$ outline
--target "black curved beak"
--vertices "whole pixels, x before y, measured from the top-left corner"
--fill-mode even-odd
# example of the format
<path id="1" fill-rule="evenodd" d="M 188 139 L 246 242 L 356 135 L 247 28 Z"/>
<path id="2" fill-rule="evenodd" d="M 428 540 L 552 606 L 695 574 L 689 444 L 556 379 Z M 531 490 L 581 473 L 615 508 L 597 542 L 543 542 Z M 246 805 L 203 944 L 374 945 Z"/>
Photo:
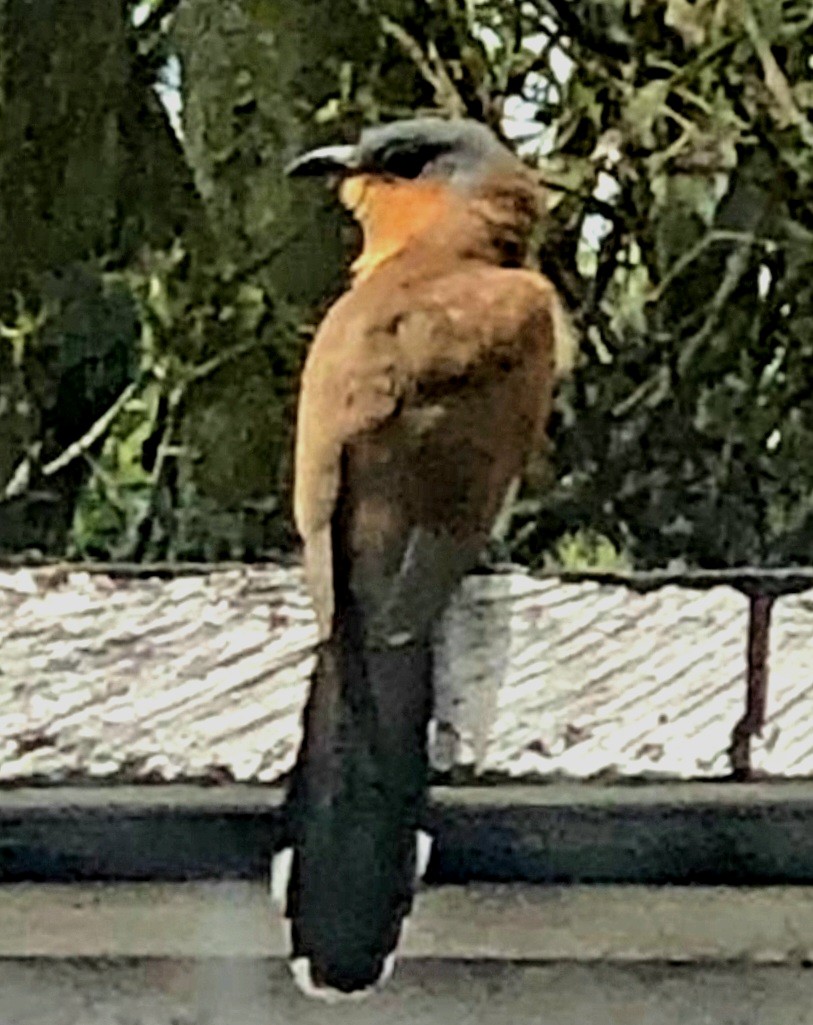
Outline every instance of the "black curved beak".
<path id="1" fill-rule="evenodd" d="M 331 145 L 314 149 L 296 158 L 285 167 L 284 172 L 287 176 L 326 176 L 345 175 L 359 169 L 361 164 L 358 147 L 354 145 Z"/>

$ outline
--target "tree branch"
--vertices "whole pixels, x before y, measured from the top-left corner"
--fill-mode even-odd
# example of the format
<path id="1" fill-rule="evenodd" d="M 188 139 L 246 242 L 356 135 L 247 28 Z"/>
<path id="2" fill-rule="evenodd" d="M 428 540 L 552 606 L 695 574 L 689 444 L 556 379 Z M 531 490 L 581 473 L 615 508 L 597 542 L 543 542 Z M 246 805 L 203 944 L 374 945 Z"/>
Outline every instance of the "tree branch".
<path id="1" fill-rule="evenodd" d="M 77 459 L 84 455 L 106 432 L 140 385 L 141 378 L 128 385 L 113 404 L 91 427 L 83 436 L 69 446 L 57 457 L 39 468 L 39 474 L 43 477 L 50 477 L 60 472 Z M 30 455 L 25 457 L 17 467 L 2 494 L 2 501 L 17 497 L 28 490 L 32 460 Z"/>
<path id="2" fill-rule="evenodd" d="M 759 241 L 752 233 L 740 231 L 718 229 L 709 232 L 690 249 L 680 256 L 669 269 L 659 284 L 647 298 L 646 303 L 651 304 L 658 302 L 672 285 L 692 263 L 696 260 L 712 245 L 725 242 L 738 243 L 750 243 Z"/>
<path id="3" fill-rule="evenodd" d="M 135 525 L 132 548 L 129 554 L 132 561 L 139 562 L 144 561 L 153 533 L 153 524 L 157 516 L 161 489 L 164 481 L 169 458 L 172 453 L 172 443 L 177 426 L 180 407 L 186 390 L 185 385 L 176 385 L 168 396 L 166 419 L 161 433 L 151 477 L 151 483 L 149 499 L 143 514 Z"/>
<path id="4" fill-rule="evenodd" d="M 420 44 L 404 27 L 385 15 L 381 15 L 380 24 L 383 32 L 395 40 L 414 63 L 423 77 L 433 89 L 439 106 L 455 117 L 463 117 L 467 112 L 465 101 L 451 78 L 433 40 L 428 41 L 428 53 L 425 54 Z"/>
<path id="5" fill-rule="evenodd" d="M 721 283 L 710 304 L 709 313 L 702 327 L 691 337 L 687 340 L 678 357 L 678 369 L 681 374 L 685 372 L 695 355 L 714 333 L 724 308 L 741 281 L 748 268 L 754 240 L 750 235 L 748 241 L 744 241 L 729 255 L 726 265 L 726 270 Z"/>
<path id="6" fill-rule="evenodd" d="M 750 3 L 745 3 L 744 8 L 744 25 L 749 38 L 762 66 L 765 86 L 771 94 L 782 118 L 781 127 L 793 126 L 798 127 L 806 144 L 813 145 L 813 129 L 797 105 L 789 83 L 772 50 L 769 42 L 765 37 Z"/>
<path id="7" fill-rule="evenodd" d="M 595 55 L 604 58 L 609 58 L 614 61 L 628 61 L 630 54 L 627 46 L 612 39 L 608 35 L 595 33 L 580 15 L 572 0 L 543 0 L 544 5 L 572 39 L 588 49 Z"/>

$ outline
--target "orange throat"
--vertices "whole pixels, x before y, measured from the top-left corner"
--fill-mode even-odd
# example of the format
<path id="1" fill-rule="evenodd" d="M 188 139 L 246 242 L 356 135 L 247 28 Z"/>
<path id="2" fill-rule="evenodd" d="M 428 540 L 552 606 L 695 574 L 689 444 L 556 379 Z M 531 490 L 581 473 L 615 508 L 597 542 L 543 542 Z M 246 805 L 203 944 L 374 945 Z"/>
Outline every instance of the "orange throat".
<path id="1" fill-rule="evenodd" d="M 364 237 L 363 251 L 351 267 L 356 280 L 362 280 L 370 276 L 381 264 L 402 252 L 409 243 L 445 218 L 454 202 L 453 193 L 441 183 L 412 180 L 394 180 L 366 174 L 359 174 L 345 179 L 340 188 L 340 199 L 362 226 Z"/>

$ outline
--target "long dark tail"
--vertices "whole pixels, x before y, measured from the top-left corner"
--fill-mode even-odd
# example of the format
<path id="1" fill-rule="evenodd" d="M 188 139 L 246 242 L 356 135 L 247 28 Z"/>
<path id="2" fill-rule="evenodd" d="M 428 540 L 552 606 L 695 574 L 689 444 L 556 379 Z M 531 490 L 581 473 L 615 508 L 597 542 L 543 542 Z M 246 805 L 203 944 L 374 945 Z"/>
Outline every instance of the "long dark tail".
<path id="1" fill-rule="evenodd" d="M 320 646 L 304 718 L 304 735 L 289 794 L 293 849 L 287 908 L 291 921 L 292 955 L 313 985 L 347 993 L 369 987 L 380 979 L 387 959 L 397 945 L 403 919 L 411 909 L 415 885 L 416 835 L 425 799 L 427 776 L 426 732 L 431 711 L 431 647 L 428 639 L 385 650 L 366 649 L 360 611 L 344 610 L 333 636 Z"/>

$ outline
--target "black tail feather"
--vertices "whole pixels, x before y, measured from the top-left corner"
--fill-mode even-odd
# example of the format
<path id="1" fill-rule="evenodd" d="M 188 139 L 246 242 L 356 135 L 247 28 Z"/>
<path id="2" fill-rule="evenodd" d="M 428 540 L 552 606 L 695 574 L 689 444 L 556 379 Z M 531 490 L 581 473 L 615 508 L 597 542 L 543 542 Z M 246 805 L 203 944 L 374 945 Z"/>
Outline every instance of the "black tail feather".
<path id="1" fill-rule="evenodd" d="M 385 650 L 366 649 L 360 612 L 346 612 L 333 635 L 319 647 L 304 719 L 304 736 L 289 795 L 294 854 L 286 911 L 292 923 L 292 956 L 309 958 L 314 983 L 347 992 L 368 987 L 380 977 L 385 958 L 395 949 L 403 920 L 412 907 L 415 871 L 415 835 L 421 821 L 427 781 L 426 733 L 431 709 L 431 646 L 428 640 Z"/>

